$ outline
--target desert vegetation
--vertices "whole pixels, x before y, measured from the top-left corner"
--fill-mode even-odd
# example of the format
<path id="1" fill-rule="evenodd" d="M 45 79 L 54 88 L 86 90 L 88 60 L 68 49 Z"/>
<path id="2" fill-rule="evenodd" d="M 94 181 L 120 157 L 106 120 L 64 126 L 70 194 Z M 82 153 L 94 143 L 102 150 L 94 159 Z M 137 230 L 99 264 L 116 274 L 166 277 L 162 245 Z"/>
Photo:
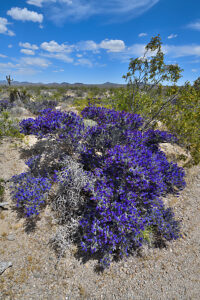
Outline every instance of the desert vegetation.
<path id="1" fill-rule="evenodd" d="M 29 170 L 10 179 L 10 188 L 13 200 L 18 208 L 28 220 L 37 221 L 37 215 L 48 204 L 54 212 L 59 224 L 58 230 L 51 240 L 51 244 L 61 258 L 68 246 L 75 243 L 83 254 L 98 255 L 99 265 L 102 269 L 109 267 L 111 261 L 129 255 L 146 242 L 153 247 L 181 237 L 181 225 L 175 218 L 171 208 L 166 207 L 162 199 L 169 194 L 177 196 L 185 186 L 185 168 L 200 162 L 200 90 L 199 77 L 192 86 L 188 81 L 182 88 L 176 85 L 182 71 L 178 65 L 165 65 L 164 56 L 161 50 L 161 36 L 156 36 L 148 44 L 143 58 L 131 59 L 128 72 L 124 77 L 128 82 L 127 86 L 114 88 L 82 87 L 48 87 L 42 86 L 12 87 L 2 87 L 1 93 L 5 97 L 0 102 L 0 139 L 8 136 L 22 139 L 26 136 L 33 135 L 37 137 L 37 142 L 33 149 L 26 153 Z M 183 167 L 178 166 L 178 161 L 169 161 L 167 155 L 160 149 L 160 143 L 170 143 L 179 145 L 191 153 L 191 160 Z M 25 114 L 25 118 L 17 118 Z M 72 106 L 76 112 L 70 110 Z"/>

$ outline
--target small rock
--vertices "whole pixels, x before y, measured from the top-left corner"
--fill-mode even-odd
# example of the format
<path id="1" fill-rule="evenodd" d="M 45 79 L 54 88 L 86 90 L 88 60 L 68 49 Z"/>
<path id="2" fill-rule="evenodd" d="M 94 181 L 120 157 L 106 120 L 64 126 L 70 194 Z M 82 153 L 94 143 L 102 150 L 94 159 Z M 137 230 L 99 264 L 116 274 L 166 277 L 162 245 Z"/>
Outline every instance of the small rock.
<path id="1" fill-rule="evenodd" d="M 12 262 L 0 262 L 0 275 L 8 268 L 12 266 Z"/>
<path id="2" fill-rule="evenodd" d="M 15 235 L 11 234 L 10 233 L 7 237 L 7 240 L 10 241 L 14 241 L 15 239 Z"/>
<path id="3" fill-rule="evenodd" d="M 36 278 L 40 278 L 41 276 L 41 274 L 39 273 L 35 273 L 37 272 L 33 273 L 33 276 Z"/>
<path id="4" fill-rule="evenodd" d="M 4 207 L 9 205 L 9 203 L 7 202 L 0 202 L 0 207 L 2 208 L 6 208 Z"/>

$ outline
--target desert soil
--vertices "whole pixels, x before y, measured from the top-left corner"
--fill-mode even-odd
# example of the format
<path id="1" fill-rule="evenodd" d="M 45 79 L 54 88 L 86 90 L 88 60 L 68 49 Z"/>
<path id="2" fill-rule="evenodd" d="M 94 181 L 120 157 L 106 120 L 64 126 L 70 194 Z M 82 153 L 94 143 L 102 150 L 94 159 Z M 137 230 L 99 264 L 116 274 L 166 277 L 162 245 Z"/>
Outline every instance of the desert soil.
<path id="1" fill-rule="evenodd" d="M 11 200 L 7 183 L 4 201 L 9 202 L 6 210 L 0 209 L 0 261 L 12 261 L 12 266 L 0 275 L 0 299 L 33 300 L 97 299 L 132 299 L 136 300 L 143 299 L 163 299 L 167 300 L 178 299 L 184 300 L 200 298 L 200 266 L 199 262 L 200 252 L 200 232 L 199 228 L 200 222 L 199 212 L 200 182 L 200 166 L 196 166 L 186 171 L 187 187 L 183 190 L 178 198 L 171 196 L 165 200 L 166 204 L 173 207 L 176 218 L 182 221 L 182 238 L 176 241 L 167 244 L 166 248 L 148 249 L 144 247 L 135 255 L 118 262 L 112 262 L 111 267 L 102 274 L 95 271 L 97 262 L 94 258 L 85 262 L 76 255 L 77 249 L 75 245 L 70 248 L 56 266 L 56 253 L 49 247 L 49 240 L 55 232 L 58 226 L 48 205 L 42 212 L 35 228 L 29 227 L 25 219 L 20 216 L 15 209 L 15 205 Z M 29 147 L 13 139 L 5 139 L 0 146 L 0 176 L 7 181 L 11 176 L 26 171 L 26 166 L 20 155 L 20 147 Z M 34 143 L 34 140 L 29 140 L 29 143 Z"/>

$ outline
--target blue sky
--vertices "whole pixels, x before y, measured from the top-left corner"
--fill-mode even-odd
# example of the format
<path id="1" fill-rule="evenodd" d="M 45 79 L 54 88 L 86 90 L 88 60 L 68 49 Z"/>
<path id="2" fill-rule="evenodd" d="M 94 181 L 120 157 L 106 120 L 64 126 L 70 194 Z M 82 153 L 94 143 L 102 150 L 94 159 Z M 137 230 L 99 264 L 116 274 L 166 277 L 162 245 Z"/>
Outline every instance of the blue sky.
<path id="1" fill-rule="evenodd" d="M 64 82 L 103 83 L 108 81 L 118 83 L 126 83 L 122 76 L 127 73 L 130 59 L 142 56 L 146 44 L 150 41 L 151 37 L 160 34 L 162 40 L 166 63 L 178 64 L 184 71 L 178 84 L 183 84 L 187 80 L 192 83 L 200 74 L 200 0 L 184 1 L 180 0 L 75 0 L 11 0 L 0 2 L 0 80 L 4 80 L 6 75 L 10 74 L 15 80 L 37 82 Z"/>

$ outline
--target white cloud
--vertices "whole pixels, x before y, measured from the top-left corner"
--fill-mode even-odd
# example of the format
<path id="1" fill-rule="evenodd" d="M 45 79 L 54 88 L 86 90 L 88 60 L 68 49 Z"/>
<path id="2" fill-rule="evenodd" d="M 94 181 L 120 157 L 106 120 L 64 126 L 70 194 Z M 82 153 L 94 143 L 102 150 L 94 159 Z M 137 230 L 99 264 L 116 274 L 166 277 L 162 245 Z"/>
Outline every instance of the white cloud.
<path id="1" fill-rule="evenodd" d="M 192 69 L 191 71 L 194 73 L 198 72 L 198 69 Z"/>
<path id="2" fill-rule="evenodd" d="M 143 44 L 133 44 L 132 46 L 128 47 L 126 52 L 130 55 L 139 56 L 139 57 L 143 55 L 145 51 L 145 45 Z"/>
<path id="3" fill-rule="evenodd" d="M 86 41 L 82 41 L 76 44 L 75 48 L 79 51 L 92 51 L 95 53 L 99 53 L 99 49 L 106 49 L 108 53 L 109 52 L 120 52 L 124 50 L 125 49 L 125 45 L 123 41 L 121 40 L 113 40 L 105 39 L 98 44 L 95 42 L 91 40 Z"/>
<path id="4" fill-rule="evenodd" d="M 12 48 L 13 46 L 14 45 L 10 44 L 9 43 L 8 48 Z"/>
<path id="5" fill-rule="evenodd" d="M 42 7 L 42 4 L 43 0 L 28 0 L 27 3 L 27 4 L 34 5 L 40 7 Z"/>
<path id="6" fill-rule="evenodd" d="M 84 55 L 81 54 L 77 54 L 75 55 L 80 58 Z"/>
<path id="7" fill-rule="evenodd" d="M 196 22 L 188 24 L 187 27 L 192 29 L 200 31 L 200 21 L 196 21 Z"/>
<path id="8" fill-rule="evenodd" d="M 7 62 L 9 63 L 0 63 L 0 68 L 5 69 L 11 69 L 16 67 L 17 65 L 12 64 L 14 63 Z"/>
<path id="9" fill-rule="evenodd" d="M 119 16 L 121 17 L 119 22 L 129 19 L 133 18 L 143 13 L 148 10 L 159 2 L 161 0 L 109 0 L 105 1 L 93 0 L 42 0 L 44 1 L 36 0 L 28 0 L 29 5 L 30 3 L 40 7 L 44 4 L 49 4 L 44 8 L 47 12 L 50 19 L 56 23 L 61 23 L 67 20 L 76 21 L 89 18 L 89 17 L 97 15 L 104 15 L 108 16 L 109 21 L 119 21 Z"/>
<path id="10" fill-rule="evenodd" d="M 82 58 L 78 59 L 78 60 L 75 64 L 75 65 L 79 65 L 91 67 L 94 65 L 92 63 L 89 59 L 85 58 Z"/>
<path id="11" fill-rule="evenodd" d="M 27 57 L 23 57 L 21 60 L 21 62 L 23 65 L 34 66 L 38 66 L 44 68 L 48 67 L 48 66 L 52 63 L 47 60 L 42 58 L 36 57 L 34 58 L 30 57 L 32 58 Z"/>
<path id="12" fill-rule="evenodd" d="M 72 58 L 68 56 L 64 53 L 46 53 L 44 54 L 44 53 L 40 55 L 45 57 L 57 59 L 67 63 L 71 63 L 73 62 L 73 58 Z"/>
<path id="13" fill-rule="evenodd" d="M 39 49 L 37 45 L 33 44 L 32 45 L 29 43 L 28 42 L 24 43 L 19 42 L 19 46 L 25 48 L 33 50 L 35 50 Z"/>
<path id="14" fill-rule="evenodd" d="M 3 74 L 5 77 L 5 73 L 9 73 L 12 77 L 15 77 L 17 75 L 33 75 L 42 71 L 38 70 L 25 66 L 23 66 L 19 64 L 14 64 L 9 62 L 7 63 L 0 63 L 0 74 Z"/>
<path id="15" fill-rule="evenodd" d="M 120 40 L 110 40 L 106 39 L 102 41 L 99 46 L 100 48 L 108 50 L 108 52 L 120 52 L 124 50 L 125 48 L 125 46 L 124 41 Z"/>
<path id="16" fill-rule="evenodd" d="M 72 0 L 27 0 L 27 4 L 34 5 L 38 7 L 43 7 L 41 6 L 45 3 L 57 3 L 55 2 L 60 3 L 58 2 L 63 3 L 72 4 Z"/>
<path id="17" fill-rule="evenodd" d="M 200 45 L 188 45 L 178 46 L 168 45 L 164 45 L 163 47 L 163 51 L 164 53 L 172 56 L 172 57 L 176 57 L 193 56 L 200 56 Z"/>
<path id="18" fill-rule="evenodd" d="M 35 52 L 33 50 L 27 49 L 21 49 L 20 52 L 25 54 L 28 55 L 35 55 Z"/>
<path id="19" fill-rule="evenodd" d="M 0 55 L 1 58 L 6 58 L 8 56 L 1 54 Z"/>
<path id="20" fill-rule="evenodd" d="M 7 27 L 10 23 L 8 22 L 6 18 L 1 18 L 0 16 L 0 34 L 5 34 L 10 36 L 14 36 L 15 34 L 15 33 L 7 28 Z"/>
<path id="21" fill-rule="evenodd" d="M 147 36 L 147 33 L 141 33 L 137 36 L 142 37 Z"/>
<path id="22" fill-rule="evenodd" d="M 11 16 L 12 18 L 16 20 L 27 21 L 37 22 L 42 23 L 43 19 L 43 15 L 41 14 L 36 13 L 38 12 L 31 11 L 26 8 L 12 7 L 8 12 L 7 10 L 7 15 Z"/>
<path id="23" fill-rule="evenodd" d="M 71 52 L 72 50 L 72 46 L 70 46 L 63 44 L 59 44 L 53 40 L 49 42 L 44 42 L 39 46 L 44 50 L 45 50 L 49 52 Z"/>
<path id="24" fill-rule="evenodd" d="M 175 34 L 170 34 L 168 37 L 168 39 L 172 39 L 177 37 L 179 35 Z"/>
<path id="25" fill-rule="evenodd" d="M 98 46 L 97 43 L 93 42 L 95 41 L 89 40 L 87 41 L 82 41 L 78 43 L 77 44 L 76 46 L 77 50 L 84 51 L 94 51 L 98 50 Z"/>

